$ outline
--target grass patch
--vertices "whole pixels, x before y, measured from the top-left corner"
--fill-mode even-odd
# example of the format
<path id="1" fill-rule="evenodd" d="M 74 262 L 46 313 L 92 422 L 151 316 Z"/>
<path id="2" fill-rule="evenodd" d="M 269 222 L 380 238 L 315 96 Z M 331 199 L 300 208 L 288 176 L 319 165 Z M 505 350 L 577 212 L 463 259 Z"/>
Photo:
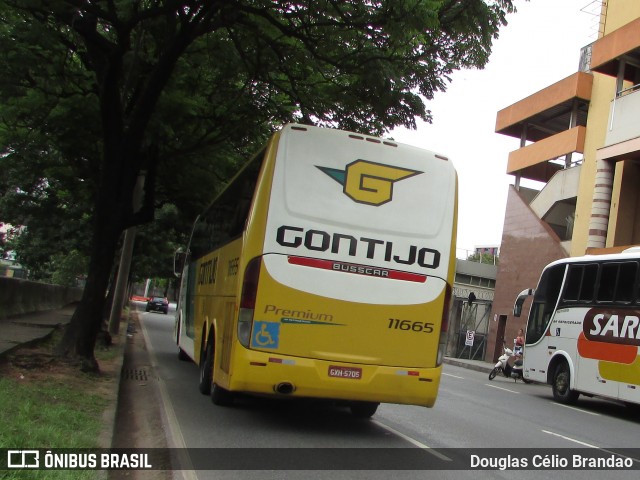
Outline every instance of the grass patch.
<path id="1" fill-rule="evenodd" d="M 98 447 L 96 440 L 102 429 L 102 413 L 108 404 L 107 400 L 99 393 L 93 393 L 93 381 L 86 379 L 77 379 L 73 382 L 66 382 L 63 378 L 29 380 L 28 376 L 21 378 L 0 378 L 0 404 L 4 406 L 0 411 L 0 444 L 12 448 L 75 448 Z"/>
<path id="2" fill-rule="evenodd" d="M 76 363 L 55 356 L 52 351 L 60 338 L 62 331 L 55 331 L 51 338 L 35 346 L 20 348 L 10 353 L 0 365 L 0 448 L 23 449 L 48 448 L 67 448 L 71 449 L 98 448 L 100 435 L 113 425 L 105 425 L 104 412 L 116 402 L 121 352 L 118 346 L 107 349 L 96 349 L 96 354 L 101 370 L 99 375 L 82 373 Z M 0 478 L 13 479 L 39 478 L 54 479 L 78 479 L 99 477 L 101 472 L 93 471 L 13 470 L 0 472 Z"/>

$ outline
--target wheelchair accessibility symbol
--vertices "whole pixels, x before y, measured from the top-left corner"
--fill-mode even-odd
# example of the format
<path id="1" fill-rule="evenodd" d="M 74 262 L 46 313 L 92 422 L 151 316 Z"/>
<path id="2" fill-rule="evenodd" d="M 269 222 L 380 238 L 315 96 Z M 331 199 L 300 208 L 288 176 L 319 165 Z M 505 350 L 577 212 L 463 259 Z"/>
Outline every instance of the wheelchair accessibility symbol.
<path id="1" fill-rule="evenodd" d="M 256 321 L 254 324 L 252 339 L 252 346 L 255 347 L 262 348 L 277 349 L 279 345 L 279 335 L 280 323 Z"/>

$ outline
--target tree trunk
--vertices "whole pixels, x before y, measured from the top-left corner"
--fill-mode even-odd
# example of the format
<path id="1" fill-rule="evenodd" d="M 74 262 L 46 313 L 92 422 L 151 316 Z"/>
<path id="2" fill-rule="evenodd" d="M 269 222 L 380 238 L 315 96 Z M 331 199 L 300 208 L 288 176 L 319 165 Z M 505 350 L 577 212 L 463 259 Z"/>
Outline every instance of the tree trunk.
<path id="1" fill-rule="evenodd" d="M 76 357 L 80 362 L 82 371 L 98 372 L 99 368 L 94 352 L 97 337 L 103 322 L 103 314 L 111 272 L 117 250 L 118 240 L 122 230 L 116 216 L 109 212 L 109 208 L 98 208 L 95 216 L 94 237 L 88 274 L 86 283 L 81 300 L 73 315 L 57 348 L 58 354 L 66 356 Z M 112 199 L 103 199 L 102 205 L 109 205 Z"/>

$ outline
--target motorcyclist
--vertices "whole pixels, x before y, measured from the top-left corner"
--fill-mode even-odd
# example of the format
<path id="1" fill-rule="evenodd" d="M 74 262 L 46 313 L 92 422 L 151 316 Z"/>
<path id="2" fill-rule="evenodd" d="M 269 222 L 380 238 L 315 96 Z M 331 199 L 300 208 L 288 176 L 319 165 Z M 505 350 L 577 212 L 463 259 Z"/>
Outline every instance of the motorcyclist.
<path id="1" fill-rule="evenodd" d="M 514 355 L 519 358 L 521 358 L 523 354 L 524 342 L 525 344 L 524 334 L 523 329 L 519 329 L 516 337 L 514 341 Z"/>

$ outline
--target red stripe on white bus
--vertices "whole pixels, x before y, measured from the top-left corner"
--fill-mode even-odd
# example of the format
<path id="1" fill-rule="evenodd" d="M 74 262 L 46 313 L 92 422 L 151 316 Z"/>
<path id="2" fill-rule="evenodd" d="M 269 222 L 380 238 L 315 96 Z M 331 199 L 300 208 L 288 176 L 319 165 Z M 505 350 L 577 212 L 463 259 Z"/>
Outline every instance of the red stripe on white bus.
<path id="1" fill-rule="evenodd" d="M 427 275 L 425 275 L 382 268 L 336 261 L 303 257 L 289 256 L 288 261 L 290 264 L 309 267 L 368 276 L 420 283 L 426 283 Z"/>

